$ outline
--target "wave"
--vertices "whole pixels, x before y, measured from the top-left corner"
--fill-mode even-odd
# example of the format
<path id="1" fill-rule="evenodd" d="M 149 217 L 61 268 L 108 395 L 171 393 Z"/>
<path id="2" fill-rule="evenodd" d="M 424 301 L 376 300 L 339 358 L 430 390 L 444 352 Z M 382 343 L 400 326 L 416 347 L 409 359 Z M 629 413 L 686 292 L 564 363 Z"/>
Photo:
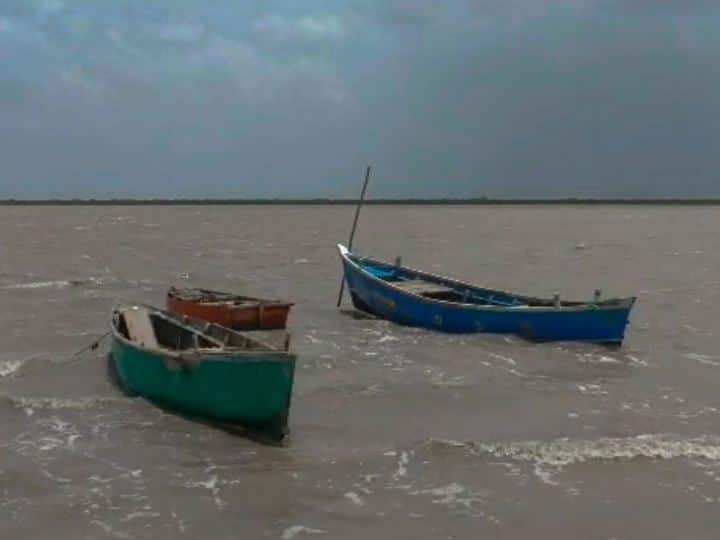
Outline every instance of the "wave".
<path id="1" fill-rule="evenodd" d="M 58 410 L 62 409 L 79 410 L 85 410 L 109 404 L 129 401 L 123 398 L 108 396 L 86 396 L 66 398 L 52 397 L 38 397 L 14 396 L 4 395 L 2 397 L 15 407 L 23 410 L 29 415 L 40 410 Z"/>
<path id="2" fill-rule="evenodd" d="M 472 386 L 464 379 L 466 378 L 462 376 L 458 376 L 448 377 L 443 373 L 439 373 L 434 375 L 430 377 L 430 383 L 432 386 L 446 388 L 456 388 L 467 387 Z"/>
<path id="3" fill-rule="evenodd" d="M 720 462 L 720 436 L 703 436 L 692 438 L 684 438 L 670 434 L 644 434 L 638 436 L 622 438 L 601 438 L 594 440 L 570 439 L 559 439 L 549 442 L 531 441 L 523 442 L 489 443 L 462 442 L 453 440 L 429 439 L 422 444 L 423 448 L 430 451 L 460 449 L 476 456 L 506 459 L 559 468 L 586 462 L 627 461 L 638 459 L 660 459 L 667 460 L 683 458 L 702 459 Z"/>
<path id="4" fill-rule="evenodd" d="M 117 281 L 114 277 L 105 276 L 101 277 L 92 277 L 81 279 L 69 279 L 61 280 L 39 281 L 33 282 L 12 284 L 1 287 L 7 290 L 27 290 L 53 288 L 60 289 L 71 287 L 92 286 L 100 286 L 108 282 Z"/>
<path id="5" fill-rule="evenodd" d="M 301 533 L 303 533 L 306 535 L 312 535 L 325 534 L 326 532 L 325 530 L 312 528 L 301 525 L 295 525 L 285 529 L 282 534 L 282 540 L 289 540 Z"/>
<path id="6" fill-rule="evenodd" d="M 2 288 L 6 289 L 30 289 L 53 288 L 65 288 L 70 286 L 74 284 L 76 280 L 55 280 L 53 281 L 43 281 L 8 285 Z"/>
<path id="7" fill-rule="evenodd" d="M 0 379 L 7 378 L 11 378 L 17 375 L 27 366 L 33 363 L 38 363 L 47 362 L 48 358 L 44 355 L 34 355 L 21 358 L 17 358 L 4 360 L 0 360 Z"/>
<path id="8" fill-rule="evenodd" d="M 700 363 L 705 365 L 709 365 L 717 367 L 720 367 L 720 362 L 717 361 L 718 357 L 714 356 L 701 354 L 697 353 L 688 353 L 683 356 L 689 359 L 694 360 Z"/>
<path id="9" fill-rule="evenodd" d="M 13 376 L 20 371 L 23 366 L 29 359 L 18 359 L 12 360 L 0 361 L 0 379 L 9 377 Z"/>

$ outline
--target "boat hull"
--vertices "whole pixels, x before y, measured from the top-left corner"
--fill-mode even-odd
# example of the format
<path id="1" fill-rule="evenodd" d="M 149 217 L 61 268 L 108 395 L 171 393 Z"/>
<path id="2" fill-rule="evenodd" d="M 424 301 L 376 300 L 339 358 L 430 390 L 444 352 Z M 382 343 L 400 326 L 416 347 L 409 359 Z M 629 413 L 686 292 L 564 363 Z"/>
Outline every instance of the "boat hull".
<path id="1" fill-rule="evenodd" d="M 182 299 L 168 295 L 166 302 L 167 310 L 174 314 L 202 320 L 237 330 L 258 330 L 285 329 L 291 304 L 259 303 L 244 305 L 209 303 Z"/>
<path id="2" fill-rule="evenodd" d="M 238 424 L 267 432 L 278 439 L 286 433 L 294 378 L 294 357 L 288 359 L 286 355 L 269 353 L 255 353 L 251 355 L 243 355 L 242 359 L 214 354 L 192 357 L 145 349 L 114 335 L 111 350 L 112 361 L 119 380 L 128 392 L 140 395 L 169 408 L 185 414 L 221 423 Z"/>
<path id="3" fill-rule="evenodd" d="M 451 333 L 476 333 L 481 332 L 518 335 L 533 341 L 582 341 L 615 344 L 622 343 L 634 299 L 630 299 L 616 308 L 594 308 L 590 307 L 570 309 L 534 308 L 530 309 L 516 308 L 487 307 L 438 301 L 405 292 L 369 275 L 346 258 L 342 257 L 345 275 L 354 306 L 358 309 L 403 325 L 426 328 Z"/>

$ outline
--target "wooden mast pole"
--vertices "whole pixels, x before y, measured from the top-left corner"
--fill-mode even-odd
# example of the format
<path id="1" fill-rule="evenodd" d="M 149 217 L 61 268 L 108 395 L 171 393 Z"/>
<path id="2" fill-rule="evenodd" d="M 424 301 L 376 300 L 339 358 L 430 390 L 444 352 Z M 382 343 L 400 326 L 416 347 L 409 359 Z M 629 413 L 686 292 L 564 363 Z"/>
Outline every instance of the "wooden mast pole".
<path id="1" fill-rule="evenodd" d="M 352 251 L 353 242 L 360 213 L 365 197 L 370 176 L 371 166 L 367 165 L 364 183 L 362 189 L 359 201 L 358 202 L 351 231 L 348 244 L 348 250 Z M 345 279 L 343 274 L 343 276 L 337 302 L 337 307 L 341 306 L 344 291 Z"/>

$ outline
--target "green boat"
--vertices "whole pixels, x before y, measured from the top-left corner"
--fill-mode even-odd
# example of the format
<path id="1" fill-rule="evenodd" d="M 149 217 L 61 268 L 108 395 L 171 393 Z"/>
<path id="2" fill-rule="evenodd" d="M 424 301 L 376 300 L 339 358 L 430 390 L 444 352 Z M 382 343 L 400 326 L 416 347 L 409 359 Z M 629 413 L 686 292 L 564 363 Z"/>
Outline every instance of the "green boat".
<path id="1" fill-rule="evenodd" d="M 160 405 L 181 413 L 223 424 L 235 424 L 282 439 L 288 431 L 287 426 L 295 369 L 295 355 L 290 352 L 288 334 L 283 331 L 238 332 L 213 324 L 179 317 L 164 311 L 146 306 L 133 305 L 114 309 L 112 315 L 112 331 L 111 362 L 120 382 L 126 391 L 143 396 Z"/>

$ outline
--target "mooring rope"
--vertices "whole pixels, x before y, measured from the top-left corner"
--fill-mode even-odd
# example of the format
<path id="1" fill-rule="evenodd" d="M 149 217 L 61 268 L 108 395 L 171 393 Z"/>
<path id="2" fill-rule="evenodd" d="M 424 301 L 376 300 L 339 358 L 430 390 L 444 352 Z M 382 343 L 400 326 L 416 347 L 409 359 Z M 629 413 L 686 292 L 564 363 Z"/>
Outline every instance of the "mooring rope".
<path id="1" fill-rule="evenodd" d="M 71 355 L 68 360 L 74 359 L 86 352 L 96 350 L 104 339 L 109 336 L 111 332 L 107 331 L 98 338 L 88 345 L 82 348 Z"/>

